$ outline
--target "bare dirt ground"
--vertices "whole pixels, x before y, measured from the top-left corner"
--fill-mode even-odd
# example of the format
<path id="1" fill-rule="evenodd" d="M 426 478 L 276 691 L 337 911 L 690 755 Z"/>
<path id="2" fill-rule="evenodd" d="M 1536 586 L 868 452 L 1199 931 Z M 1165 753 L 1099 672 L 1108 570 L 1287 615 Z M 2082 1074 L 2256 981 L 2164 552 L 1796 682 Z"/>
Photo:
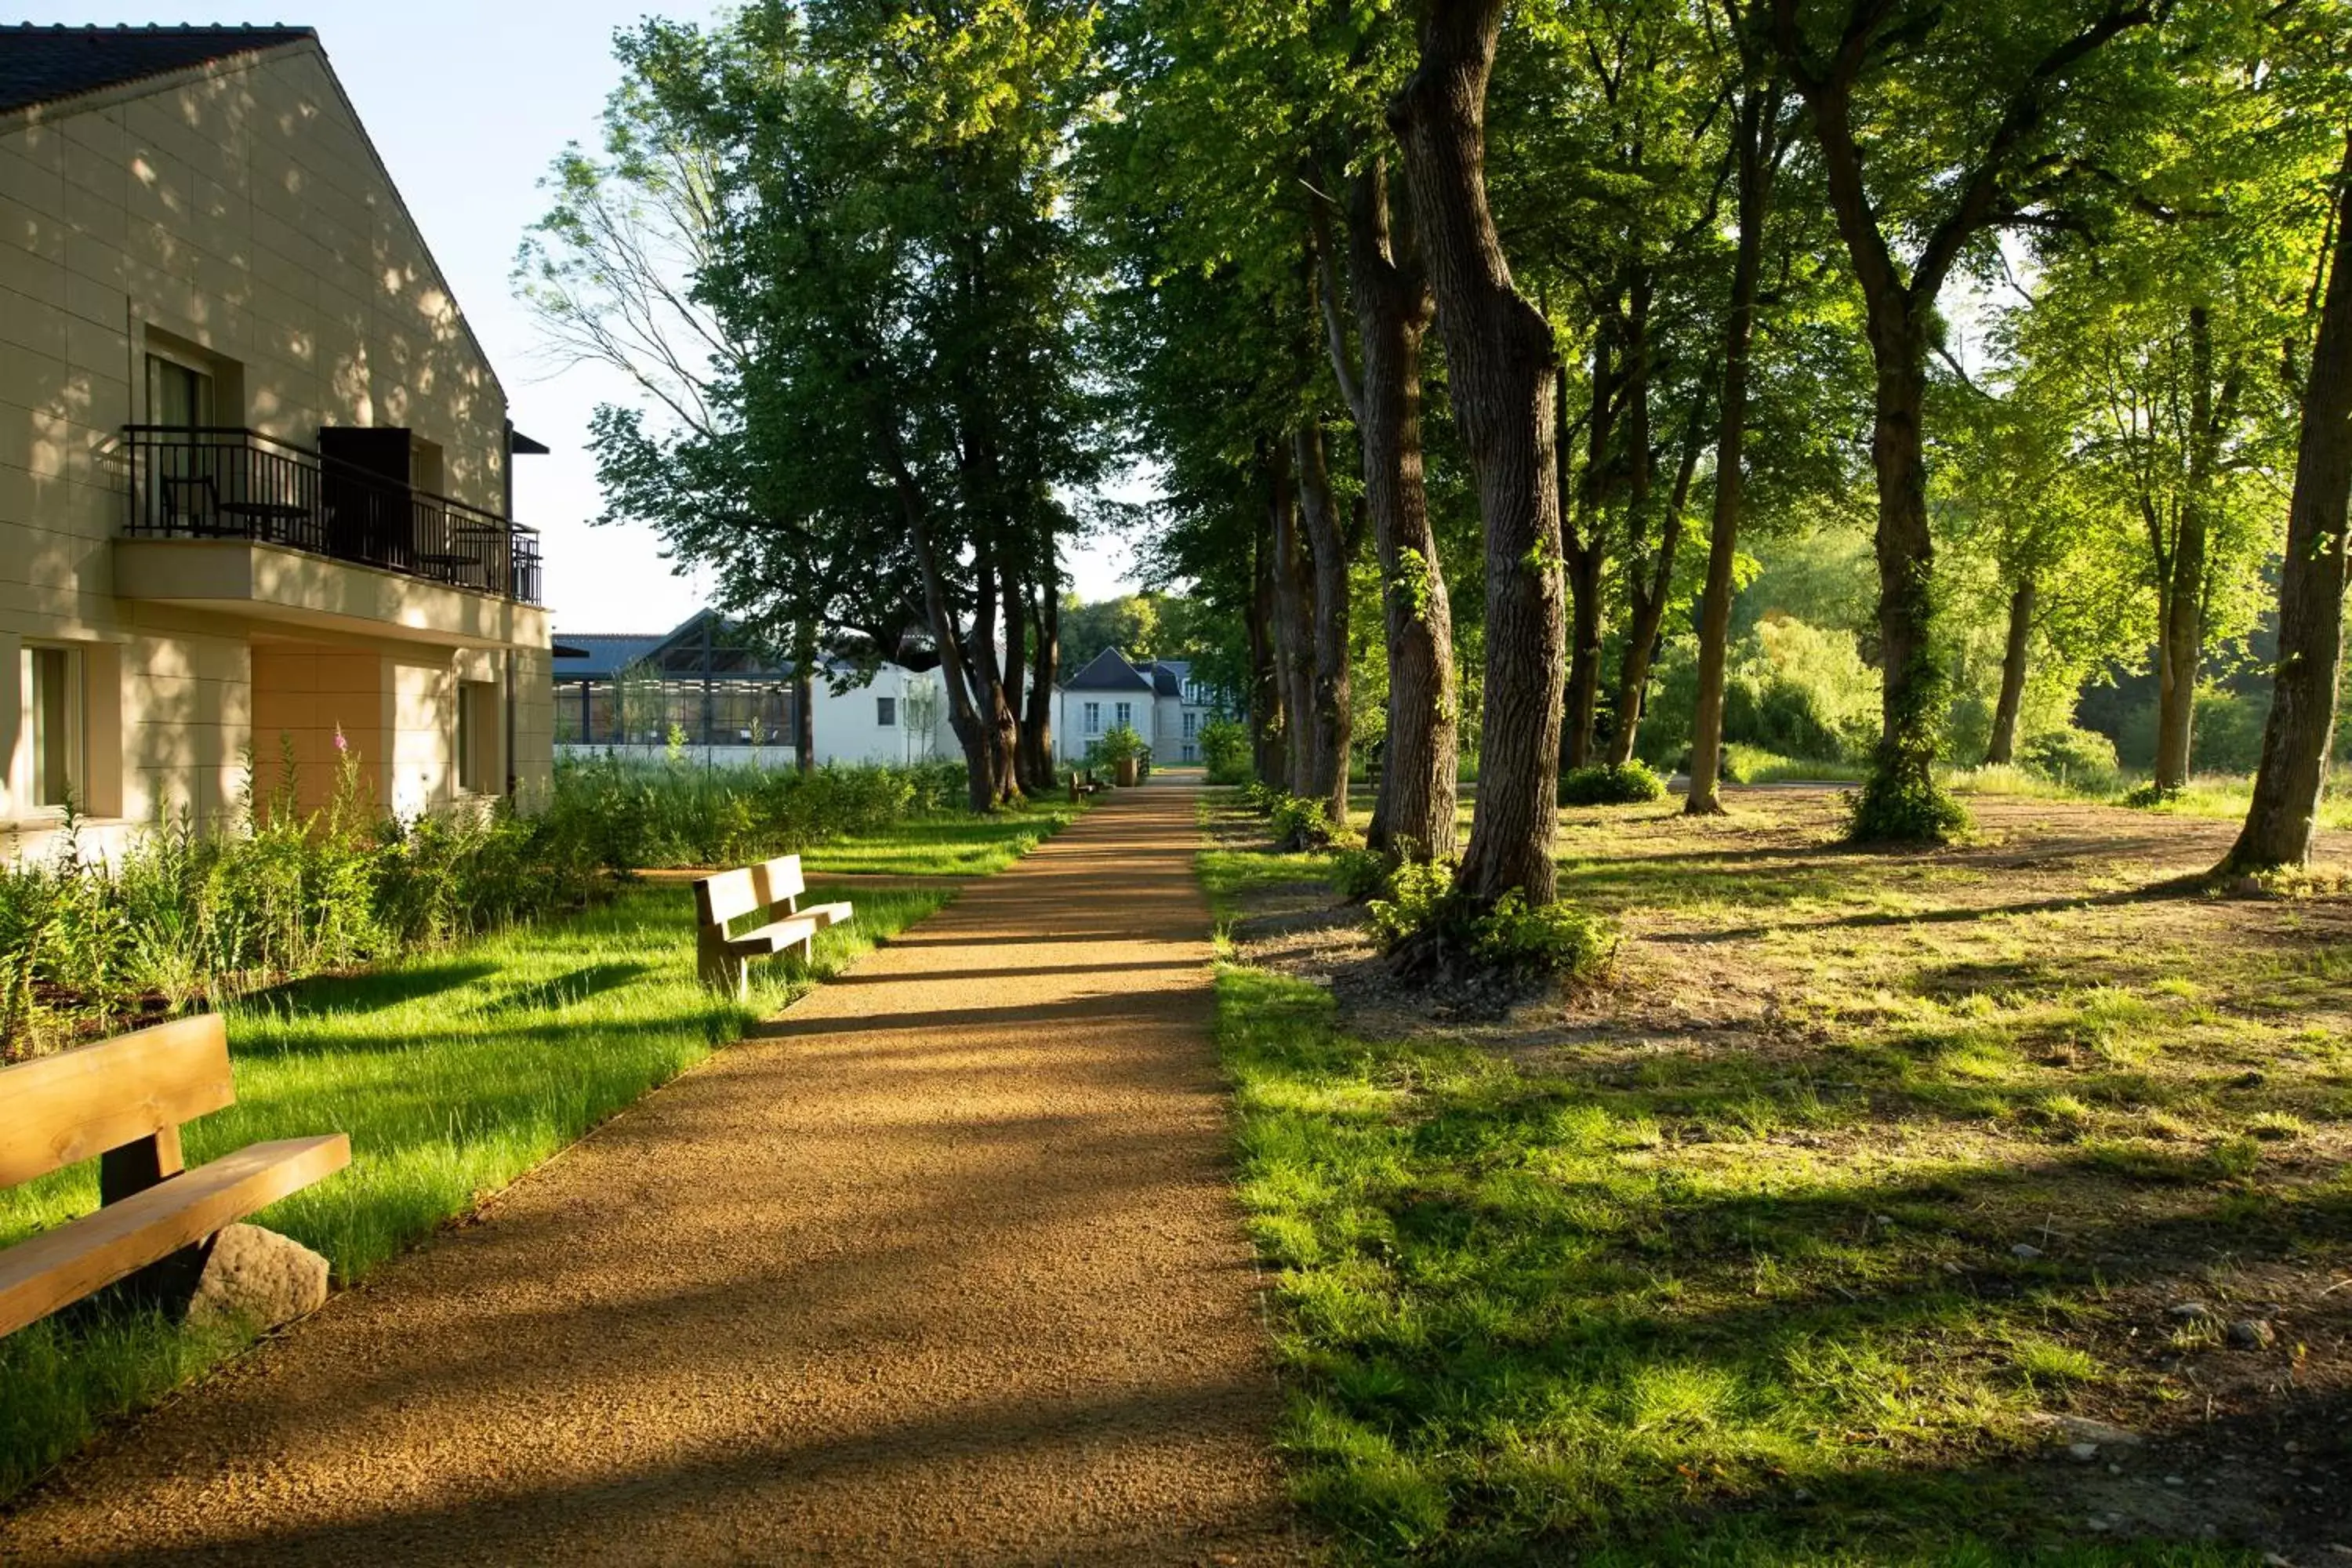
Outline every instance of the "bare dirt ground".
<path id="1" fill-rule="evenodd" d="M 1267 1563 L 1299 1558 L 1268 1442 L 1278 1396 L 1257 1311 L 1257 1279 L 1228 1184 L 1226 1113 L 1210 1040 L 1209 915 L 1192 874 L 1195 796 L 1160 791 L 1124 794 L 811 995 L 761 1034 L 655 1095 L 501 1196 L 478 1223 L 440 1239 L 79 1461 L 0 1522 L 0 1558 L 14 1563 Z"/>

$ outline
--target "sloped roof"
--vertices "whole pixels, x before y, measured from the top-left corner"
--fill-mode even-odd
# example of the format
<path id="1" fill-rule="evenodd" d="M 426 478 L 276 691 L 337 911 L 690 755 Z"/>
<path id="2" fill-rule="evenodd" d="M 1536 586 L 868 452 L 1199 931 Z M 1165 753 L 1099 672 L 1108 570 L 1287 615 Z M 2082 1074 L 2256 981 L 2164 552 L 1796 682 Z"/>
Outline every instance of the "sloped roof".
<path id="1" fill-rule="evenodd" d="M 1164 697 L 1181 697 L 1182 693 L 1182 674 L 1179 666 L 1164 661 L 1156 661 L 1147 667 L 1157 695 Z"/>
<path id="2" fill-rule="evenodd" d="M 553 637 L 558 648 L 551 663 L 556 678 L 572 679 L 607 679 L 618 670 L 646 657 L 667 641 L 669 634 L 564 634 Z M 569 657 L 565 649 L 579 649 L 580 657 Z"/>
<path id="3" fill-rule="evenodd" d="M 22 24 L 0 27 L 0 112 L 84 95 L 141 79 L 317 37 L 313 29 L 301 26 L 79 26 Z"/>
<path id="4" fill-rule="evenodd" d="M 1136 690 L 1154 692 L 1154 682 L 1127 659 L 1117 647 L 1106 647 L 1084 667 L 1062 682 L 1064 689 L 1073 690 Z"/>

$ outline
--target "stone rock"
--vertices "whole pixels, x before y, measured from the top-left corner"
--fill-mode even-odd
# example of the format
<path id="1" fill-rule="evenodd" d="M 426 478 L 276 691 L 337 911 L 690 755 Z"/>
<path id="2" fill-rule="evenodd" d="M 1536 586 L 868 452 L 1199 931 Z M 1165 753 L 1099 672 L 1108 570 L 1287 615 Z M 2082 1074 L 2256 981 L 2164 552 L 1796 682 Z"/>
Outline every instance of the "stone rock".
<path id="1" fill-rule="evenodd" d="M 2131 1430 L 2089 1417 L 2069 1415 L 2060 1415 L 2052 1418 L 2057 1432 L 2071 1442 L 2089 1443 L 2107 1447 L 2137 1447 L 2144 1442 L 2141 1435 Z"/>
<path id="2" fill-rule="evenodd" d="M 2175 1320 L 2186 1322 L 2206 1321 L 2214 1315 L 2207 1304 L 2198 1300 L 2189 1300 L 2174 1304 L 2168 1309 L 2168 1316 Z"/>
<path id="3" fill-rule="evenodd" d="M 2043 1254 L 2041 1249 L 2030 1244 L 2019 1243 L 2011 1247 L 2011 1254 L 2021 1260 L 2029 1262 L 2042 1258 Z"/>
<path id="4" fill-rule="evenodd" d="M 2275 1334 L 2270 1323 L 2260 1319 L 2243 1319 L 2231 1322 L 2227 1330 L 2227 1339 L 2231 1345 L 2245 1349 L 2268 1349 L 2274 1343 Z"/>
<path id="5" fill-rule="evenodd" d="M 327 1258 L 287 1237 L 255 1225 L 229 1226 L 215 1237 L 187 1310 L 188 1321 L 203 1324 L 239 1320 L 258 1328 L 273 1328 L 318 1310 L 328 1297 L 330 1267 Z"/>
<path id="6" fill-rule="evenodd" d="M 2100 1451 L 2099 1444 L 2083 1441 L 2069 1445 L 2068 1453 L 2076 1462 L 2086 1463 L 2095 1462 Z"/>

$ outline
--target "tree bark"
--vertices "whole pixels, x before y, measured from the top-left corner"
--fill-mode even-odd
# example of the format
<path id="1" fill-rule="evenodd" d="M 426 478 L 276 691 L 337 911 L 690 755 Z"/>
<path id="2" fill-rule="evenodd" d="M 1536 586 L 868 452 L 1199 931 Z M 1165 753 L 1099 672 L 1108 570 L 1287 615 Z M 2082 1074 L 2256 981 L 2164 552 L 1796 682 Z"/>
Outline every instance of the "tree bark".
<path id="1" fill-rule="evenodd" d="M 2031 574 L 2022 576 L 2014 588 L 2010 602 L 2007 637 L 2000 690 L 1986 759 L 1987 765 L 2009 765 L 2013 762 L 2018 728 L 2028 672 L 2032 626 L 2037 592 L 2036 584 Z"/>
<path id="2" fill-rule="evenodd" d="M 1266 514 L 1267 527 L 1253 543 L 1253 589 L 1247 622 L 1251 660 L 1250 713 L 1254 770 L 1260 784 L 1278 785 L 1283 763 L 1285 718 L 1276 625 L 1277 615 L 1272 528 L 1274 507 L 1270 501 Z"/>
<path id="3" fill-rule="evenodd" d="M 1001 601 L 996 552 L 984 544 L 976 560 L 975 608 L 971 636 L 971 653 L 967 667 L 973 680 L 973 697 L 982 726 L 984 752 L 995 802 L 1003 804 L 1018 798 L 1020 793 L 1013 764 L 1016 726 L 1007 695 L 996 637 L 997 608 Z"/>
<path id="4" fill-rule="evenodd" d="M 1047 557 L 1041 571 L 1034 612 L 1032 672 L 1022 738 L 1036 789 L 1048 793 L 1055 787 L 1058 771 L 1053 732 L 1053 698 L 1058 676 L 1059 650 L 1058 641 L 1059 590 L 1049 542 Z"/>
<path id="5" fill-rule="evenodd" d="M 1609 761 L 1621 767 L 1633 760 L 1656 648 L 1671 594 L 1674 567 L 1684 526 L 1688 496 L 1704 440 L 1706 405 L 1695 400 L 1655 556 L 1646 578 L 1638 559 L 1629 564 L 1628 587 L 1631 607 L 1628 636 L 1622 660 Z"/>
<path id="6" fill-rule="evenodd" d="M 2348 139 L 2336 196 L 2330 271 L 2302 407 L 2298 455 L 2281 578 L 2280 656 L 2252 805 L 2245 823 L 2222 868 L 2240 872 L 2305 865 L 2312 858 L 2319 805 L 2328 771 L 2344 649 L 2343 613 L 2352 559 L 2347 549 L 2347 502 L 2352 500 L 2352 139 Z"/>
<path id="7" fill-rule="evenodd" d="M 1362 363 L 1356 405 L 1365 489 L 1381 579 L 1389 675 L 1388 725 L 1370 847 L 1412 861 L 1452 858 L 1457 842 L 1458 710 L 1455 700 L 1451 610 L 1427 507 L 1421 432 L 1423 344 L 1434 305 L 1420 266 L 1401 264 L 1391 235 L 1385 165 L 1377 158 L 1351 184 L 1348 211 L 1349 268 Z"/>
<path id="8" fill-rule="evenodd" d="M 1349 575 L 1358 539 L 1342 517 L 1332 492 L 1325 442 L 1319 423 L 1311 417 L 1302 420 L 1294 437 L 1301 518 L 1310 556 L 1312 589 L 1312 707 L 1310 773 L 1301 794 L 1324 802 L 1330 821 L 1337 826 L 1348 823 L 1352 705 L 1349 647 L 1350 616 Z"/>
<path id="9" fill-rule="evenodd" d="M 1764 230 L 1769 209 L 1780 95 L 1779 85 L 1744 95 L 1738 129 L 1738 221 L 1730 304 L 1726 328 L 1708 561 L 1699 615 L 1698 683 L 1685 812 L 1694 816 L 1722 814 L 1719 794 L 1727 645 L 1738 534 L 1744 499 L 1744 450 L 1748 397 L 1748 378 L 1761 274 Z"/>
<path id="10" fill-rule="evenodd" d="M 1561 764 L 1570 770 L 1589 765 L 1596 727 L 1607 563 L 1605 512 L 1611 483 L 1612 444 L 1621 381 L 1610 343 L 1610 327 L 1604 322 L 1594 337 L 1586 463 L 1572 517 L 1563 532 L 1564 570 L 1570 604 L 1569 655 Z M 1567 401 L 1565 368 L 1555 370 L 1555 419 L 1564 424 Z M 1558 437 L 1555 459 L 1560 469 L 1559 489 L 1566 494 L 1569 449 L 1564 428 Z"/>
<path id="11" fill-rule="evenodd" d="M 804 774 L 816 771 L 814 712 L 814 693 L 820 653 L 815 624 L 803 622 L 794 627 L 793 668 L 793 737 L 796 770 Z"/>
<path id="12" fill-rule="evenodd" d="M 1391 110 L 1438 308 L 1453 403 L 1479 488 L 1486 572 L 1486 654 L 1480 784 L 1471 836 L 1456 884 L 1474 904 L 1489 904 L 1515 890 L 1538 906 L 1556 898 L 1557 779 L 1564 648 L 1559 496 L 1554 450 L 1554 341 L 1548 322 L 1515 289 L 1487 203 L 1483 172 L 1485 100 L 1506 0 L 1429 0 L 1420 28 L 1420 61 Z"/>
<path id="13" fill-rule="evenodd" d="M 895 429 L 887 422 L 887 415 L 877 412 L 876 423 L 914 554 L 934 645 L 940 656 L 941 683 L 948 704 L 951 727 L 965 755 L 969 802 L 974 813 L 992 813 L 999 804 L 983 719 L 973 700 L 971 679 L 961 648 L 961 637 L 930 531 L 928 503 L 904 459 Z"/>
<path id="14" fill-rule="evenodd" d="M 1021 731 L 1023 707 L 1023 684 L 1026 665 L 1025 635 L 1027 618 L 1025 595 L 1011 567 L 1000 567 L 999 579 L 1001 611 L 1003 626 L 1003 675 L 1004 700 L 1012 722 L 1007 749 L 1008 773 L 1016 792 L 1024 795 L 1038 787 L 1028 763 Z"/>
<path id="15" fill-rule="evenodd" d="M 1315 742 L 1313 605 L 1313 563 L 1300 523 L 1294 463 L 1297 442 L 1295 434 L 1284 446 L 1283 458 L 1275 477 L 1274 502 L 1276 644 L 1284 711 L 1284 766 L 1280 787 L 1291 795 L 1309 795 L 1313 790 Z"/>
<path id="16" fill-rule="evenodd" d="M 2189 466 L 2177 533 L 2166 562 L 2166 579 L 2159 584 L 2158 710 L 2154 784 L 2158 793 L 2174 793 L 2186 786 L 2191 763 L 2195 700 L 2202 661 L 2205 599 L 2210 561 L 2210 495 L 2231 397 L 2216 398 L 2210 313 L 2201 305 L 2189 310 L 2190 425 L 2187 441 Z"/>

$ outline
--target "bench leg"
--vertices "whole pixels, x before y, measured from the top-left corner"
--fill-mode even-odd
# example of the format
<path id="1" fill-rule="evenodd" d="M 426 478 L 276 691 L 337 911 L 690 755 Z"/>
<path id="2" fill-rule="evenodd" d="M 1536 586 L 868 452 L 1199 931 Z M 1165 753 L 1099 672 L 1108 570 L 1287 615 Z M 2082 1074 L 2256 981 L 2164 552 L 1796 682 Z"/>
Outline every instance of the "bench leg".
<path id="1" fill-rule="evenodd" d="M 183 1173 L 184 1166 L 180 1130 L 176 1126 L 102 1153 L 100 1169 L 101 1206 L 112 1205 Z M 184 1309 L 196 1288 L 211 1252 L 214 1238 L 207 1237 L 142 1268 L 99 1293 L 102 1297 L 142 1306 L 160 1307 L 174 1315 Z"/>
<path id="2" fill-rule="evenodd" d="M 707 931 L 698 942 L 698 970 L 702 983 L 724 993 L 739 1002 L 748 1001 L 748 962 L 720 943 L 710 941 Z"/>

